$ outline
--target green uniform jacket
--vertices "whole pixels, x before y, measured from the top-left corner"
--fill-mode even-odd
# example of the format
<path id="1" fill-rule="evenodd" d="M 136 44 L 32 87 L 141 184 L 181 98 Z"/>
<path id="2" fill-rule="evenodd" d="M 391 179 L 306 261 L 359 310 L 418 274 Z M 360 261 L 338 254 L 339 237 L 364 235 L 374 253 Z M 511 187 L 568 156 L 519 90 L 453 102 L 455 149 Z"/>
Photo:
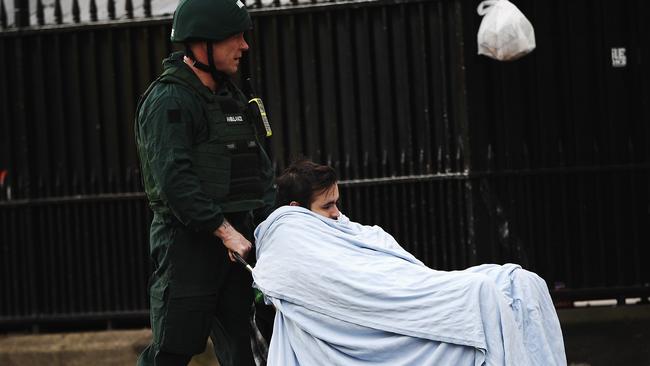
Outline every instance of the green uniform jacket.
<path id="1" fill-rule="evenodd" d="M 229 80 L 215 93 L 209 90 L 182 61 L 182 53 L 175 53 L 163 62 L 164 72 L 150 87 L 143 96 L 136 112 L 135 132 L 145 191 L 154 214 L 150 234 L 150 246 L 154 267 L 150 296 L 161 299 L 167 290 L 172 297 L 211 295 L 218 292 L 223 271 L 216 263 L 216 258 L 223 258 L 224 246 L 213 233 L 224 220 L 224 214 L 250 212 L 257 224 L 270 213 L 275 201 L 275 189 L 271 162 L 261 146 L 256 117 L 250 112 L 244 95 Z M 252 232 L 242 232 L 250 239 Z"/>

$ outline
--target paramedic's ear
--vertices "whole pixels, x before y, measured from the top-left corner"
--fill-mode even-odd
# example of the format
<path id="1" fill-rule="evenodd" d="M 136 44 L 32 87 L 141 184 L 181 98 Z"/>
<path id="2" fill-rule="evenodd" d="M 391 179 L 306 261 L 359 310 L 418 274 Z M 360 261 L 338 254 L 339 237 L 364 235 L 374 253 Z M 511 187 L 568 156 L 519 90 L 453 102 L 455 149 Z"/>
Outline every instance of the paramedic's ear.
<path id="1" fill-rule="evenodd" d="M 300 206 L 300 204 L 299 203 L 295 201 L 291 201 L 289 204 L 289 206 Z"/>

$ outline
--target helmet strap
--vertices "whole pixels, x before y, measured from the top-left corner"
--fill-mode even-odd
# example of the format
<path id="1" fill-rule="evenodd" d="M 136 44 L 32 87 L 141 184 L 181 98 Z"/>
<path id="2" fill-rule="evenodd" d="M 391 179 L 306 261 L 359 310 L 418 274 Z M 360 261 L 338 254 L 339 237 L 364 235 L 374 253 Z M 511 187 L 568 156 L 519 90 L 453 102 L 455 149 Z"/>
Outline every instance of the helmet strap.
<path id="1" fill-rule="evenodd" d="M 224 81 L 228 79 L 228 75 L 223 72 L 216 69 L 213 58 L 212 41 L 206 41 L 208 65 L 198 61 L 187 43 L 185 49 L 185 54 L 188 58 L 192 60 L 192 66 L 193 66 L 202 71 L 209 73 L 218 86 L 222 85 Z"/>
<path id="2" fill-rule="evenodd" d="M 214 66 L 212 41 L 206 41 L 209 71 L 213 79 L 217 84 L 219 88 L 228 77 L 224 72 L 217 70 L 215 64 Z"/>

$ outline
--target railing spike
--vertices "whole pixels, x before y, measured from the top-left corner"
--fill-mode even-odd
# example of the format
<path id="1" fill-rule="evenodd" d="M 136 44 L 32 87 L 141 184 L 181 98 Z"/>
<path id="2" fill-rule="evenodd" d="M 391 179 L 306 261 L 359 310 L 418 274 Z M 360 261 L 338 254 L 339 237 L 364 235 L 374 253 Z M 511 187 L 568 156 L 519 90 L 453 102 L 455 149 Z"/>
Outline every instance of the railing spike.
<path id="1" fill-rule="evenodd" d="M 44 26 L 44 7 L 42 1 L 43 0 L 37 0 L 37 7 L 36 11 L 37 15 L 37 24 L 42 26 L 43 24 Z"/>
<path id="2" fill-rule="evenodd" d="M 115 1 L 113 0 L 108 0 L 107 7 L 109 18 L 109 19 L 114 20 L 115 20 Z"/>
<path id="3" fill-rule="evenodd" d="M 78 0 L 73 0 L 72 5 L 72 14 L 74 23 L 79 23 L 80 21 L 80 10 Z"/>
<path id="4" fill-rule="evenodd" d="M 94 22 L 98 20 L 97 13 L 97 8 L 96 1 L 94 0 L 90 0 L 89 9 L 90 20 Z"/>
<path id="5" fill-rule="evenodd" d="M 152 16 L 151 5 L 151 0 L 144 0 L 143 5 L 144 12 L 144 16 L 148 18 Z"/>
<path id="6" fill-rule="evenodd" d="M 4 0 L 0 0 L 0 27 L 3 28 L 7 28 L 7 16 Z"/>
<path id="7" fill-rule="evenodd" d="M 54 9 L 54 15 L 56 24 L 62 24 L 63 20 L 61 5 L 61 4 L 60 0 L 55 0 Z"/>
<path id="8" fill-rule="evenodd" d="M 30 24 L 29 0 L 14 0 L 14 24 L 17 28 L 28 27 Z"/>
<path id="9" fill-rule="evenodd" d="M 126 15 L 128 19 L 133 19 L 133 4 L 132 0 L 126 0 L 125 3 L 125 7 Z"/>

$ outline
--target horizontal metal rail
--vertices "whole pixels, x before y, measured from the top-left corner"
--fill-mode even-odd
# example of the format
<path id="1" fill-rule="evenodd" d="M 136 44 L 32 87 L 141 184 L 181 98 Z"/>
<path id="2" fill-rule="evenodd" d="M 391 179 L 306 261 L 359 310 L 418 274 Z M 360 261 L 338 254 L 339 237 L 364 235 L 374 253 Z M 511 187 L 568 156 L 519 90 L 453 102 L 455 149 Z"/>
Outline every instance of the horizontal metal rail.
<path id="1" fill-rule="evenodd" d="M 492 177 L 549 175 L 564 174 L 596 173 L 626 171 L 634 171 L 650 169 L 650 164 L 628 164 L 624 165 L 586 166 L 552 168 L 508 170 L 473 172 L 455 172 L 411 175 L 356 179 L 342 180 L 337 183 L 342 187 L 354 187 L 434 181 L 468 179 Z M 102 202 L 116 200 L 145 199 L 146 195 L 142 192 L 126 192 L 124 193 L 110 193 L 54 197 L 0 201 L 0 207 L 35 206 L 54 204 L 90 202 Z"/>

